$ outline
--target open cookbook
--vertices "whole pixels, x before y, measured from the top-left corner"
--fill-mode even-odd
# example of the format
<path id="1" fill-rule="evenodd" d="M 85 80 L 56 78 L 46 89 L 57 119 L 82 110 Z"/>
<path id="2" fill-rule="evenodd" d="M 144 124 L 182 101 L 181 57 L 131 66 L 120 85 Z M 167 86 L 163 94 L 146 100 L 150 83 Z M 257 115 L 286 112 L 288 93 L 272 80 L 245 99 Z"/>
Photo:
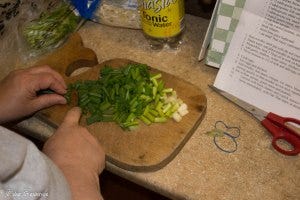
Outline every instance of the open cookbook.
<path id="1" fill-rule="evenodd" d="M 300 118 L 300 0 L 289 1 L 283 0 L 246 0 L 241 13 L 236 27 L 225 55 L 214 83 L 215 87 L 228 93 L 267 112 L 273 112 L 285 116 Z M 238 0 L 220 0 L 220 4 L 225 2 L 234 5 Z M 219 42 L 218 47 L 223 49 L 222 43 Z"/>

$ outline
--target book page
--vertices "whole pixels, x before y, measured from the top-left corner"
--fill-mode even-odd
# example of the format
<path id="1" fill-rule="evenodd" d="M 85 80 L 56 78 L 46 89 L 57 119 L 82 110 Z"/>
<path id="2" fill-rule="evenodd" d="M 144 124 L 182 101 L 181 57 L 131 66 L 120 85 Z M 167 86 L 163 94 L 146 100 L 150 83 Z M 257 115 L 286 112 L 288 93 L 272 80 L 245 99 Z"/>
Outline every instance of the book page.
<path id="1" fill-rule="evenodd" d="M 267 112 L 273 112 L 285 116 L 300 118 L 300 0 L 247 0 L 237 28 L 234 34 L 227 53 L 215 81 L 214 86 Z"/>

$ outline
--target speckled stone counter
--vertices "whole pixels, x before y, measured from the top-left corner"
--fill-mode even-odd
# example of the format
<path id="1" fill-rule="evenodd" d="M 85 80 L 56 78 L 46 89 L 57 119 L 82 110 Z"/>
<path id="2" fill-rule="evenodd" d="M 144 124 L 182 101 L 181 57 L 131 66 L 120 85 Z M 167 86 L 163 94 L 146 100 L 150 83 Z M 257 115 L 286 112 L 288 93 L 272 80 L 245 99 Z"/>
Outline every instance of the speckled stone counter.
<path id="1" fill-rule="evenodd" d="M 199 52 L 209 21 L 194 16 L 186 15 L 187 25 L 181 49 L 176 51 L 172 50 L 154 51 L 150 50 L 141 31 L 111 27 L 87 22 L 79 31 L 85 45 L 95 51 L 100 62 L 114 58 L 127 58 L 144 63 L 182 78 L 199 87 L 206 93 L 208 103 L 206 116 L 194 134 L 174 160 L 161 170 L 149 173 L 136 173 L 123 170 L 109 163 L 105 166 L 109 171 L 157 192 L 174 199 L 226 199 L 230 200 L 235 199 L 295 200 L 300 198 L 300 161 L 299 156 L 293 157 L 284 156 L 275 151 L 271 146 L 271 138 L 268 132 L 250 115 L 211 90 L 208 85 L 213 83 L 218 70 L 205 65 L 197 60 Z M 222 152 L 214 145 L 212 137 L 204 133 L 212 129 L 217 120 L 222 120 L 228 125 L 240 127 L 241 135 L 237 140 L 238 148 L 236 152 L 231 154 Z M 45 139 L 51 135 L 54 129 L 45 125 L 33 118 L 23 122 L 19 126 L 40 138 Z M 230 141 L 224 143 L 228 146 Z"/>

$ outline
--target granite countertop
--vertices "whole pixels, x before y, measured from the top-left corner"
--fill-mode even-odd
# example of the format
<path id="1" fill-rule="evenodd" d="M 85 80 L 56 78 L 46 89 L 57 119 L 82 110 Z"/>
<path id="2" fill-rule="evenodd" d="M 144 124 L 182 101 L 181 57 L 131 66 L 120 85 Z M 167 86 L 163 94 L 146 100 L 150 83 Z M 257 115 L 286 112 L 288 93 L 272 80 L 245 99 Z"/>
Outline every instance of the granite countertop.
<path id="1" fill-rule="evenodd" d="M 259 124 L 257 120 L 241 109 L 214 92 L 207 86 L 213 83 L 218 70 L 198 61 L 198 56 L 209 21 L 195 16 L 186 15 L 186 29 L 181 48 L 177 50 L 152 51 L 140 30 L 126 29 L 106 26 L 87 22 L 79 31 L 85 46 L 95 50 L 100 62 L 114 58 L 126 58 L 140 62 L 182 78 L 202 89 L 206 93 L 207 101 L 207 112 L 201 124 L 187 143 L 175 158 L 166 167 L 154 172 L 140 173 L 123 170 L 109 163 L 106 166 L 107 170 L 159 193 L 174 199 L 263 199 L 268 200 L 299 199 L 300 187 L 300 156 L 290 157 L 279 154 L 271 146 L 271 138 L 268 132 Z M 212 137 L 204 133 L 212 129 L 217 120 L 223 120 L 227 125 L 240 127 L 241 135 L 237 140 L 238 148 L 236 152 L 230 154 L 220 151 L 214 144 Z M 19 123 L 20 127 L 37 137 L 44 140 L 52 134 L 54 129 L 40 122 L 35 117 Z M 224 141 L 224 145 L 230 145 L 229 141 Z"/>

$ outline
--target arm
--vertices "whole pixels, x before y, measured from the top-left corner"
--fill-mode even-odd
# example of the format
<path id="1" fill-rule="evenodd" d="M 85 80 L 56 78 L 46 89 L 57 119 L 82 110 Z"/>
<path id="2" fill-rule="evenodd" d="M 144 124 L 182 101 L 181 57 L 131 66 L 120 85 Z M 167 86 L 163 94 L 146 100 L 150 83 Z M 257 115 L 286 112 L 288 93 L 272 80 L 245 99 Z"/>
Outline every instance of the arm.
<path id="1" fill-rule="evenodd" d="M 73 200 L 89 199 L 94 200 L 98 200 L 103 199 L 100 192 L 99 175 L 103 170 L 105 163 L 105 154 L 98 142 L 84 127 L 77 125 L 82 111 L 77 107 L 75 107 L 68 112 L 63 122 L 54 135 L 45 143 L 43 151 L 63 172 L 70 186 Z"/>
<path id="2" fill-rule="evenodd" d="M 98 142 L 85 128 L 78 125 L 78 121 L 81 114 L 80 109 L 74 107 L 67 115 L 62 125 L 50 139 L 45 143 L 44 151 L 63 172 L 70 186 L 74 199 L 101 199 L 99 181 L 98 176 L 104 168 L 105 159 L 105 155 L 101 147 Z M 30 115 L 39 110 L 57 104 L 65 104 L 66 100 L 62 95 L 66 93 L 66 85 L 61 75 L 47 66 L 40 66 L 11 72 L 7 77 L 0 81 L 0 124 Z M 57 94 L 47 94 L 38 96 L 37 92 L 44 89 L 52 89 Z"/>

